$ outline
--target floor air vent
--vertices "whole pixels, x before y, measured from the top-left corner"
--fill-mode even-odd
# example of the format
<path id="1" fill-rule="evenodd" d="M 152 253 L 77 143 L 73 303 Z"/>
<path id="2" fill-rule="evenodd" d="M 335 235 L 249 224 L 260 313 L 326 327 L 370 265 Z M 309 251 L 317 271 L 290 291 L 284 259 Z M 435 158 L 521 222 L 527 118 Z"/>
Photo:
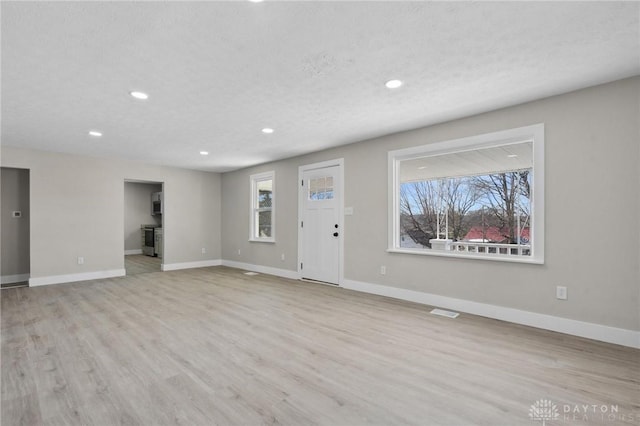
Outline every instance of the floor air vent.
<path id="1" fill-rule="evenodd" d="M 245 275 L 251 276 L 260 275 L 256 272 L 253 272 L 249 271 L 250 272 L 244 272 Z"/>
<path id="2" fill-rule="evenodd" d="M 437 308 L 430 311 L 431 314 L 448 317 L 449 318 L 457 318 L 459 315 L 459 313 L 440 309 L 438 309 Z"/>

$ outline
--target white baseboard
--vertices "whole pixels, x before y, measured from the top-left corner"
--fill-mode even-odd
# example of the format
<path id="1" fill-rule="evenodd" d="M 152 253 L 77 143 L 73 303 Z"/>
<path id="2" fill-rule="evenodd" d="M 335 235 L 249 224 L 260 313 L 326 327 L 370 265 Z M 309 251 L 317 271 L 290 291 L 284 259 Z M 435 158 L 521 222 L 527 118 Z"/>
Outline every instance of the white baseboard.
<path id="1" fill-rule="evenodd" d="M 221 259 L 212 259 L 214 260 L 209 260 L 189 262 L 166 264 L 163 263 L 161 266 L 161 271 L 169 271 L 185 269 L 198 268 L 216 266 L 221 266 Z"/>
<path id="2" fill-rule="evenodd" d="M 443 296 L 410 290 L 344 279 L 343 288 L 429 305 L 505 321 L 558 332 L 605 342 L 636 348 L 640 348 L 640 331 L 619 328 L 526 311 Z"/>
<path id="3" fill-rule="evenodd" d="M 277 276 L 290 279 L 299 279 L 298 272 L 289 270 L 259 265 L 252 264 L 222 259 L 222 265 L 234 268 L 247 270 L 265 274 Z"/>
<path id="4" fill-rule="evenodd" d="M 143 254 L 143 253 L 142 249 L 135 249 L 131 250 L 125 250 L 124 254 L 127 255 L 139 255 Z"/>
<path id="5" fill-rule="evenodd" d="M 0 277 L 0 284 L 9 284 L 28 281 L 30 276 L 30 274 L 18 274 L 14 275 L 5 275 Z"/>
<path id="6" fill-rule="evenodd" d="M 110 270 L 90 272 L 51 276 L 29 278 L 29 287 L 48 285 L 91 280 L 125 276 L 125 269 L 117 269 L 115 270 Z"/>

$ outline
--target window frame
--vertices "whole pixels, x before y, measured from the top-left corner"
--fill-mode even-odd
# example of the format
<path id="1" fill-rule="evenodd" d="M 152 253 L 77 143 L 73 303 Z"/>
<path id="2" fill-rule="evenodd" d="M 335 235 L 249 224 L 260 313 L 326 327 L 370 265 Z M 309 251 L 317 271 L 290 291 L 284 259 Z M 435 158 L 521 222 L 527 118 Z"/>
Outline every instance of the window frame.
<path id="1" fill-rule="evenodd" d="M 538 124 L 451 140 L 442 141 L 388 152 L 388 245 L 387 252 L 396 253 L 485 260 L 539 264 L 544 264 L 544 219 L 544 123 Z M 531 210 L 532 222 L 530 226 L 532 239 L 531 256 L 495 255 L 480 255 L 472 253 L 408 248 L 400 248 L 400 187 L 399 183 L 400 162 L 410 159 L 427 156 L 440 155 L 473 149 L 486 148 L 531 141 L 533 152 Z"/>
<path id="2" fill-rule="evenodd" d="M 250 231 L 249 242 L 256 242 L 275 243 L 276 229 L 275 222 L 276 214 L 276 188 L 275 171 L 269 171 L 250 175 Z M 272 204 L 270 208 L 261 208 L 258 204 L 259 202 L 257 194 L 259 182 L 267 181 L 271 179 L 272 185 Z M 259 227 L 258 218 L 257 214 L 261 211 L 271 211 L 271 237 L 261 237 L 257 236 L 257 231 Z"/>

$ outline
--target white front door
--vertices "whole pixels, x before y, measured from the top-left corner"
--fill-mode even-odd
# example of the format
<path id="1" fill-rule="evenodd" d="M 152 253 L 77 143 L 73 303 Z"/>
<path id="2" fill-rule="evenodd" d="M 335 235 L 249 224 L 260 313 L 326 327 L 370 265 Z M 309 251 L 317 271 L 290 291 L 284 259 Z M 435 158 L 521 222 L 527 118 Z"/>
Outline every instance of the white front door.
<path id="1" fill-rule="evenodd" d="M 340 280 L 340 274 L 342 227 L 341 213 L 342 199 L 342 165 L 338 164 L 320 168 L 309 169 L 301 168 L 302 176 L 300 195 L 300 248 L 301 252 L 300 272 L 302 278 L 337 284 Z"/>

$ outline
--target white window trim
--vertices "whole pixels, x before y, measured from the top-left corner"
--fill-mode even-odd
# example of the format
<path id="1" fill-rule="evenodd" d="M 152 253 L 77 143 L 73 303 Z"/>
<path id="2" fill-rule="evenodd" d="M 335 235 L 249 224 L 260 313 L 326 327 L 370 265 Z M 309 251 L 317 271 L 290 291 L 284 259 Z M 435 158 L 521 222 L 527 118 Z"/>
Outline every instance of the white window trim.
<path id="1" fill-rule="evenodd" d="M 389 200 L 388 229 L 388 248 L 386 252 L 423 255 L 524 263 L 544 264 L 544 236 L 544 123 L 463 138 L 392 151 L 388 153 Z M 436 252 L 425 250 L 404 248 L 400 248 L 399 221 L 399 197 L 398 184 L 399 162 L 422 154 L 430 155 L 495 146 L 526 141 L 533 141 L 533 189 L 531 207 L 533 220 L 532 227 L 533 244 L 531 248 L 531 256 L 492 256 L 453 252 Z"/>
<path id="2" fill-rule="evenodd" d="M 254 242 L 275 243 L 276 229 L 276 187 L 275 170 L 266 172 L 250 175 L 250 229 L 249 241 Z M 256 234 L 256 225 L 255 214 L 257 199 L 255 196 L 257 189 L 257 183 L 264 180 L 272 180 L 272 196 L 271 219 L 271 237 L 260 238 L 255 236 Z"/>

